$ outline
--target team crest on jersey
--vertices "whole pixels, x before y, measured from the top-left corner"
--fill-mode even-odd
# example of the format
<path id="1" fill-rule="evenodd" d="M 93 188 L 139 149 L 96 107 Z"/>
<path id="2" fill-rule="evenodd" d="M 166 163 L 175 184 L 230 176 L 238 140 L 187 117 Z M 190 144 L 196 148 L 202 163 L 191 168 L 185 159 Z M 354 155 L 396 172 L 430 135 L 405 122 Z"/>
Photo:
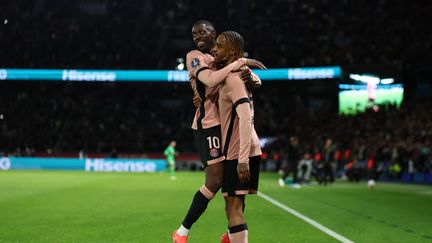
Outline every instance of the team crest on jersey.
<path id="1" fill-rule="evenodd" d="M 198 58 L 194 58 L 191 62 L 191 66 L 194 68 L 196 68 L 196 67 L 200 66 L 200 60 Z"/>
<path id="2" fill-rule="evenodd" d="M 219 151 L 216 149 L 214 148 L 210 150 L 210 154 L 212 157 L 216 157 L 219 156 Z"/>

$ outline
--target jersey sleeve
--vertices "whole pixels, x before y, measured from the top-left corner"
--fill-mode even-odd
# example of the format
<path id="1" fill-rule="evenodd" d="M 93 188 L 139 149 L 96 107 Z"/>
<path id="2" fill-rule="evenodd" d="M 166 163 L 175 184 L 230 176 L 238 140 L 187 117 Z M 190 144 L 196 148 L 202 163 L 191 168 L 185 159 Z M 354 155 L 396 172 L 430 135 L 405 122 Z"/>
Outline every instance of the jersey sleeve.
<path id="1" fill-rule="evenodd" d="M 201 52 L 197 50 L 192 50 L 194 51 L 189 52 L 186 57 L 186 66 L 189 73 L 189 77 L 196 77 L 196 73 L 198 70 L 205 69 L 209 69 L 209 63 L 207 63 L 205 55 Z"/>
<path id="2" fill-rule="evenodd" d="M 201 69 L 205 69 L 209 68 L 209 63 L 206 62 L 206 60 L 205 55 L 201 52 L 197 50 L 192 50 L 194 51 L 189 52 L 186 57 L 186 63 L 187 69 L 189 73 L 189 82 L 191 86 L 193 93 L 194 97 L 199 97 L 199 94 L 197 88 L 197 79 L 195 75 L 196 71 L 200 70 Z"/>
<path id="3" fill-rule="evenodd" d="M 239 133 L 240 143 L 238 163 L 248 163 L 251 145 L 252 129 L 252 118 L 250 104 L 247 91 L 245 86 L 243 82 L 238 75 L 232 75 L 227 83 L 231 89 L 231 99 L 239 119 Z"/>

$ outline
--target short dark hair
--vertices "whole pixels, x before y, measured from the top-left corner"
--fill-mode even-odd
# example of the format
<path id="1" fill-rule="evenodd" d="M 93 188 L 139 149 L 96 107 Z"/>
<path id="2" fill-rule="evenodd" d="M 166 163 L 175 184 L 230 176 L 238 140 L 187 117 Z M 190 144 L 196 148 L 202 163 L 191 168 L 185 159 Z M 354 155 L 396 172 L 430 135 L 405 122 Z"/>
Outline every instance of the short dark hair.
<path id="1" fill-rule="evenodd" d="M 195 22 L 193 26 L 197 26 L 198 25 L 203 24 L 209 27 L 213 30 L 215 31 L 215 27 L 214 26 L 210 21 L 204 20 L 199 20 Z"/>
<path id="2" fill-rule="evenodd" d="M 235 50 L 235 53 L 238 59 L 244 56 L 244 40 L 241 35 L 237 32 L 233 31 L 225 31 L 220 34 L 224 36 L 225 36 L 226 39 L 231 45 Z"/>

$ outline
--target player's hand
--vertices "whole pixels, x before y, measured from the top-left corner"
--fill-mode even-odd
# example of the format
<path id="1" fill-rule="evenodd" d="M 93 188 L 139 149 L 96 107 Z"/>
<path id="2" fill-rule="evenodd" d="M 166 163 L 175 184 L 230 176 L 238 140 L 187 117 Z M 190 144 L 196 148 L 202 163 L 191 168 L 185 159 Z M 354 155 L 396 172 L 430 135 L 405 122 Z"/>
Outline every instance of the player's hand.
<path id="1" fill-rule="evenodd" d="M 264 64 L 257 60 L 253 59 L 245 58 L 246 60 L 246 65 L 249 67 L 253 67 L 265 70 L 267 70 L 266 66 Z"/>
<path id="2" fill-rule="evenodd" d="M 237 167 L 237 171 L 240 182 L 245 183 L 249 181 L 250 180 L 250 176 L 249 163 L 238 163 Z"/>
<path id="3" fill-rule="evenodd" d="M 240 77 L 245 83 L 251 81 L 252 77 L 252 73 L 250 69 L 244 66 L 239 70 L 241 70 L 240 75 Z"/>
<path id="4" fill-rule="evenodd" d="M 198 95 L 200 94 L 195 94 L 193 98 L 193 103 L 196 109 L 197 107 L 197 109 L 200 108 L 202 100 L 202 98 Z"/>
<path id="5" fill-rule="evenodd" d="M 254 80 L 252 74 L 251 70 L 246 66 L 244 66 L 241 68 L 240 77 L 245 84 L 249 91 L 252 88 L 257 88 L 261 87 L 262 84 L 260 80 Z"/>
<path id="6" fill-rule="evenodd" d="M 188 74 L 189 77 L 189 81 L 191 79 L 195 79 L 195 76 L 191 73 L 189 71 L 189 76 Z"/>

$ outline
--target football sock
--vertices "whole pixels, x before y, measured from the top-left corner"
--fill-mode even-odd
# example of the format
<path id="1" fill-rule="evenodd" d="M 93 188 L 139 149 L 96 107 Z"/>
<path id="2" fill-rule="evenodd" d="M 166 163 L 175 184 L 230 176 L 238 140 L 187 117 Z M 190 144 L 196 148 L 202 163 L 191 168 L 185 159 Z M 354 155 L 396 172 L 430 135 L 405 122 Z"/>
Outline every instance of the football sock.
<path id="1" fill-rule="evenodd" d="M 248 228 L 246 223 L 244 224 L 243 224 L 235 226 L 229 228 L 229 234 L 230 242 L 233 243 L 247 243 L 248 241 Z"/>
<path id="2" fill-rule="evenodd" d="M 192 226 L 204 212 L 206 209 L 208 204 L 213 197 L 214 197 L 214 193 L 213 193 L 208 189 L 204 186 L 202 186 L 199 191 L 197 191 L 193 199 L 190 207 L 189 210 L 182 223 L 182 226 L 190 230 Z"/>
<path id="3" fill-rule="evenodd" d="M 177 233 L 178 235 L 183 236 L 188 236 L 189 232 L 189 229 L 186 228 L 182 225 L 181 225 L 178 230 Z"/>

